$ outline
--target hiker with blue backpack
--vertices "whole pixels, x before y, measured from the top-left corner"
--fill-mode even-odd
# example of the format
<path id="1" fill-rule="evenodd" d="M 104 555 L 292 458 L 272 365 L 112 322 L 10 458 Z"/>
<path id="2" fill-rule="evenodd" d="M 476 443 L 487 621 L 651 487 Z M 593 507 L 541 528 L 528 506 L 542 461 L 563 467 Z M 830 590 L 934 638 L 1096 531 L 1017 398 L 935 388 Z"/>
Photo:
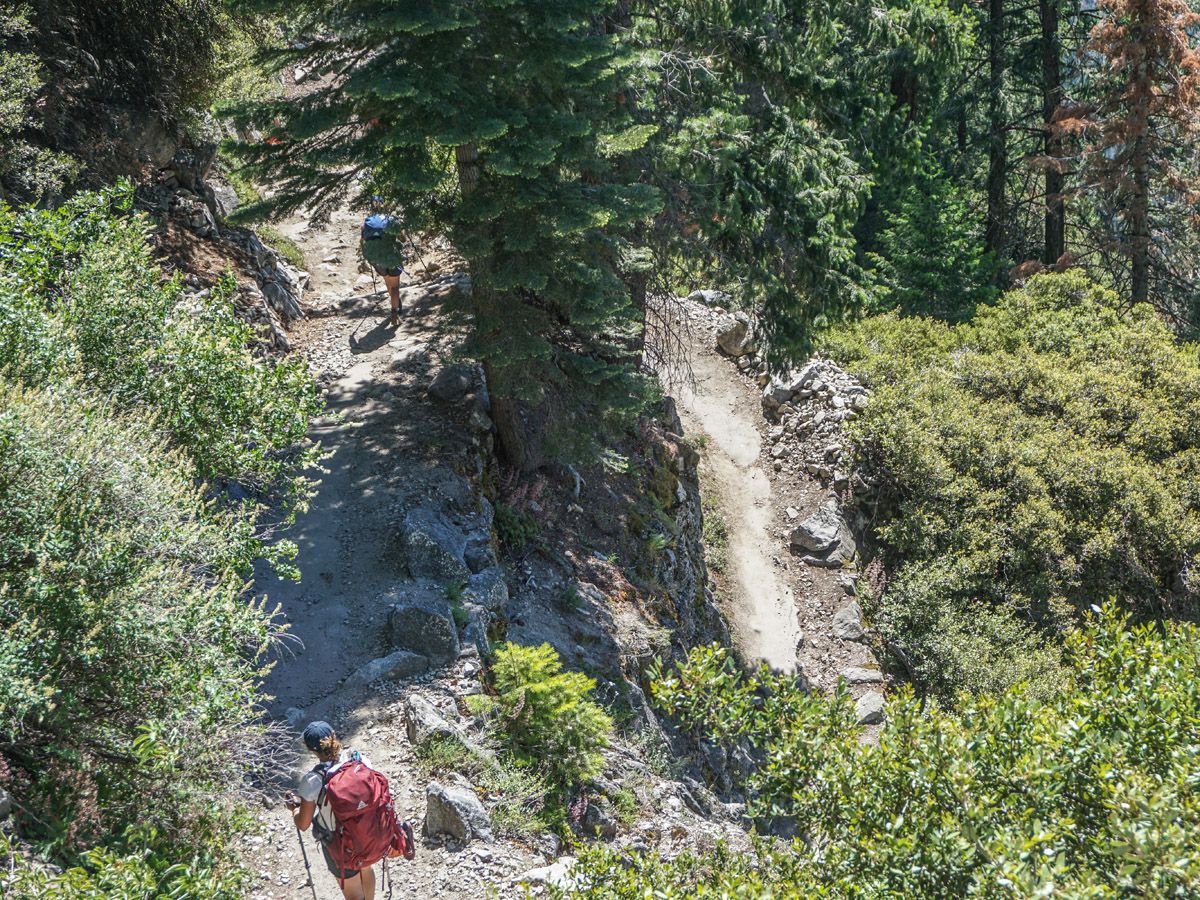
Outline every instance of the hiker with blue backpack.
<path id="1" fill-rule="evenodd" d="M 382 213 L 373 213 L 364 220 L 361 230 L 360 247 L 363 257 L 373 270 L 383 278 L 391 306 L 389 324 L 393 327 L 398 326 L 401 312 L 401 303 L 399 293 L 400 275 L 404 273 L 403 258 L 400 247 L 400 231 L 398 223 L 389 215 Z"/>
<path id="2" fill-rule="evenodd" d="M 373 866 L 381 861 L 386 881 L 388 859 L 400 856 L 410 860 L 416 855 L 412 826 L 397 819 L 386 777 L 373 768 L 362 754 L 344 748 L 332 727 L 325 721 L 314 721 L 305 728 L 302 736 L 306 747 L 317 756 L 318 763 L 300 778 L 297 794 L 290 794 L 284 800 L 291 812 L 300 840 L 306 868 L 309 864 L 301 833 L 311 827 L 329 870 L 337 879 L 346 900 L 374 900 L 376 881 Z M 309 886 L 313 885 L 310 869 Z"/>

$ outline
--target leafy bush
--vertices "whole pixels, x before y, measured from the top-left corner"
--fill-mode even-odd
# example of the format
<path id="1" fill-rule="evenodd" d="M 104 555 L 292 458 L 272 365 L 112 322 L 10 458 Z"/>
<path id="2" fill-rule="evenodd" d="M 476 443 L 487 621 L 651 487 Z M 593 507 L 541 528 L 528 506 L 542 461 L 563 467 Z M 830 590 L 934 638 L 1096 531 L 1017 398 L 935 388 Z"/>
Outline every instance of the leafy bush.
<path id="1" fill-rule="evenodd" d="M 505 642 L 496 649 L 490 671 L 498 697 L 491 703 L 498 735 L 519 760 L 543 769 L 552 783 L 561 788 L 573 786 L 600 773 L 603 763 L 601 751 L 607 744 L 614 724 L 606 712 L 589 698 L 597 683 L 583 673 L 562 671 L 562 663 L 557 653 L 548 643 L 534 648 Z"/>
<path id="2" fill-rule="evenodd" d="M 0 197 L 4 196 L 4 187 L 31 201 L 38 202 L 61 191 L 64 185 L 75 173 L 76 165 L 64 155 L 34 145 L 23 139 L 37 95 L 44 81 L 43 74 L 35 54 L 17 51 L 16 45 L 26 39 L 32 32 L 27 10 L 5 3 L 0 9 Z"/>
<path id="3" fill-rule="evenodd" d="M 852 427 L 860 463 L 880 473 L 883 492 L 875 530 L 890 577 L 873 617 L 886 638 L 906 648 L 922 680 L 947 696 L 958 689 L 995 690 L 1031 679 L 1047 697 L 1058 683 L 1059 637 L 1093 597 L 1114 595 L 1140 616 L 1194 613 L 1200 590 L 1195 564 L 1200 545 L 1200 356 L 1195 345 L 1178 343 L 1148 305 L 1125 309 L 1114 295 L 1074 273 L 1038 276 L 959 326 L 885 315 L 833 334 L 827 349 L 875 390 L 869 409 Z"/>
<path id="4" fill-rule="evenodd" d="M 696 896 L 873 897 L 1193 896 L 1200 888 L 1200 800 L 1194 780 L 1200 761 L 1200 632 L 1191 624 L 1133 627 L 1112 605 L 1067 639 L 1065 688 L 1048 701 L 1023 688 L 992 697 L 967 698 L 955 713 L 920 703 L 907 689 L 891 702 L 876 744 L 861 742 L 850 697 L 807 694 L 782 675 L 743 676 L 720 648 L 700 648 L 654 687 L 655 700 L 697 731 L 750 740 L 766 761 L 749 779 L 752 814 L 795 816 L 804 840 L 760 844 L 756 856 L 722 854 L 671 861 L 641 856 L 630 865 L 599 850 L 583 860 L 587 876 L 578 897 Z"/>
<path id="5" fill-rule="evenodd" d="M 536 521 L 527 513 L 519 511 L 498 501 L 495 505 L 495 529 L 497 537 L 500 543 L 511 550 L 519 550 L 532 540 L 537 537 L 538 529 Z"/>
<path id="6" fill-rule="evenodd" d="M 145 242 L 146 222 L 128 213 L 129 192 L 78 196 L 55 212 L 14 212 L 0 205 L 0 783 L 18 799 L 17 823 L 38 852 L 78 866 L 45 886 L 35 862 L 14 869 L 15 896 L 242 897 L 225 838 L 239 824 L 249 768 L 267 764 L 257 695 L 263 652 L 278 635 L 272 612 L 246 594 L 246 579 L 257 558 L 286 559 L 287 543 L 268 544 L 267 504 L 286 519 L 304 503 L 309 485 L 302 471 L 319 453 L 306 436 L 308 419 L 319 409 L 316 389 L 300 365 L 257 358 L 247 345 L 251 332 L 233 316 L 228 290 L 186 298 L 177 279 L 164 280 Z"/>
<path id="7" fill-rule="evenodd" d="M 179 279 L 163 281 L 146 242 L 147 221 L 128 212 L 131 191 L 124 188 L 79 196 L 59 210 L 13 212 L 0 206 L 0 367 L 27 384 L 41 385 L 72 377 L 119 408 L 149 414 L 163 434 L 187 451 L 201 479 L 221 485 L 233 483 L 256 499 L 278 501 L 285 519 L 307 501 L 309 482 L 298 474 L 316 462 L 319 450 L 307 437 L 308 422 L 320 411 L 319 394 L 302 360 L 274 361 L 255 357 L 247 348 L 253 332 L 233 314 L 229 283 L 205 297 L 184 297 Z M 285 543 L 277 548 L 281 560 L 290 549 Z"/>
<path id="8" fill-rule="evenodd" d="M 257 656 L 272 640 L 276 630 L 262 605 L 246 602 L 237 562 L 253 554 L 251 533 L 232 515 L 214 511 L 197 490 L 195 468 L 183 453 L 168 450 L 146 424 L 120 417 L 68 386 L 48 391 L 24 389 L 0 381 L 0 644 L 0 747 L 11 786 L 55 847 L 85 846 L 136 821 L 175 836 L 185 829 L 199 839 L 228 812 L 223 798 L 240 787 L 241 771 L 234 760 L 255 750 Z"/>
<path id="9" fill-rule="evenodd" d="M 240 900 L 249 894 L 246 872 L 237 866 L 226 865 L 227 859 L 207 851 L 180 862 L 171 862 L 147 847 L 154 844 L 154 835 L 134 832 L 128 835 L 128 843 L 141 849 L 120 853 L 105 849 L 94 849 L 82 855 L 78 864 L 62 872 L 47 870 L 28 854 L 15 847 L 0 832 L 0 859 L 7 857 L 7 864 L 0 869 L 0 895 L 13 900 L 91 900 L 96 897 L 111 900 L 158 900 L 162 898 L 204 898 L 208 900 Z"/>

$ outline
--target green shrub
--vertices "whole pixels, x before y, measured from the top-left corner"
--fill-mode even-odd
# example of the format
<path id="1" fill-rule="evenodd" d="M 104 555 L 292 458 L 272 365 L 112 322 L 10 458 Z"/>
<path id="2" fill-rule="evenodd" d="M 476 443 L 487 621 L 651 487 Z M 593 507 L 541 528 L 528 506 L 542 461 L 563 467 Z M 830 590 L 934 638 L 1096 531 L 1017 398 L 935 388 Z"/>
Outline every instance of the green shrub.
<path id="1" fill-rule="evenodd" d="M 121 410 L 137 411 L 152 420 L 160 433 L 188 452 L 200 479 L 220 485 L 234 482 L 254 499 L 275 501 L 285 520 L 308 499 L 309 482 L 298 473 L 314 464 L 320 451 L 307 437 L 308 422 L 321 410 L 320 396 L 301 359 L 278 361 L 256 357 L 248 348 L 253 332 L 233 314 L 230 281 L 203 298 L 185 298 L 178 279 L 163 280 L 146 241 L 147 221 L 128 212 L 131 194 L 125 189 L 80 196 L 59 210 L 14 212 L 0 208 L 0 369 L 33 386 L 73 378 Z M 282 560 L 291 547 L 282 543 L 277 549 Z"/>
<path id="2" fill-rule="evenodd" d="M 122 852 L 97 848 L 83 854 L 77 864 L 60 873 L 47 870 L 25 852 L 15 847 L 0 832 L 0 859 L 7 859 L 7 864 L 0 868 L 0 895 L 13 900 L 91 900 L 96 897 L 111 900 L 155 900 L 180 897 L 194 900 L 240 900 L 250 894 L 250 883 L 245 870 L 230 863 L 224 855 L 207 851 L 181 861 L 172 861 L 154 849 L 155 835 L 134 832 L 127 836 L 127 843 L 139 849 Z"/>
<path id="3" fill-rule="evenodd" d="M 13 790 L 34 817 L 24 822 L 57 848 L 85 846 L 136 822 L 182 840 L 202 841 L 229 813 L 227 798 L 240 789 L 242 772 L 229 756 L 250 757 L 258 745 L 256 682 L 262 671 L 257 656 L 272 642 L 276 629 L 263 605 L 245 600 L 239 562 L 254 556 L 252 532 L 231 513 L 221 513 L 205 502 L 188 456 L 167 449 L 148 426 L 112 412 L 68 385 L 48 391 L 17 388 L 0 379 L 0 632 L 0 758 Z"/>
<path id="4" fill-rule="evenodd" d="M 495 530 L 497 537 L 501 544 L 511 550 L 518 550 L 537 537 L 538 529 L 536 521 L 527 513 L 521 512 L 514 509 L 506 504 L 497 502 L 495 506 Z"/>
<path id="5" fill-rule="evenodd" d="M 178 279 L 164 279 L 145 242 L 146 221 L 129 213 L 131 192 L 124 189 L 76 197 L 56 211 L 0 211 L 0 780 L 20 801 L 16 822 L 37 851 L 75 868 L 30 896 L 143 896 L 236 897 L 238 873 L 224 838 L 240 825 L 249 767 L 269 764 L 259 716 L 262 654 L 278 636 L 273 612 L 247 595 L 246 582 L 256 560 L 265 556 L 284 567 L 291 545 L 271 540 L 271 525 L 302 507 L 310 485 L 303 472 L 319 455 L 307 436 L 308 421 L 320 408 L 317 391 L 300 363 L 258 358 L 247 345 L 252 333 L 233 316 L 228 285 L 204 297 L 184 297 Z M 14 893 L 40 883 L 37 865 L 24 866 Z"/>
<path id="6" fill-rule="evenodd" d="M 1196 789 L 1200 750 L 1200 631 L 1192 625 L 1134 626 L 1111 605 L 1066 639 L 1064 689 L 1047 700 L 1021 687 L 993 697 L 964 698 L 963 706 L 951 713 L 921 702 L 905 689 L 892 701 L 876 742 L 862 742 L 849 695 L 808 694 L 783 675 L 743 675 L 720 648 L 697 648 L 682 665 L 654 684 L 655 701 L 696 731 L 751 741 L 765 761 L 748 780 L 753 815 L 793 815 L 803 834 L 803 841 L 759 844 L 756 856 L 720 854 L 672 861 L 642 856 L 629 865 L 602 851 L 585 857 L 582 897 L 696 896 L 879 897 L 1195 896 L 1200 887 L 1200 796 Z"/>
<path id="7" fill-rule="evenodd" d="M 519 760 L 543 769 L 554 786 L 565 788 L 575 785 L 600 773 L 604 764 L 601 752 L 608 744 L 613 725 L 611 718 L 590 697 L 597 683 L 582 673 L 562 671 L 562 663 L 556 651 L 548 643 L 535 648 L 506 643 L 496 648 L 490 670 L 498 696 L 492 703 L 497 736 Z"/>
<path id="8" fill-rule="evenodd" d="M 1200 591 L 1194 560 L 1200 552 L 1200 355 L 1195 345 L 1178 343 L 1148 305 L 1125 309 L 1116 296 L 1073 273 L 1037 277 L 959 326 L 887 315 L 836 332 L 827 344 L 832 356 L 870 385 L 875 393 L 865 414 L 851 426 L 861 465 L 876 470 L 884 490 L 874 529 L 890 579 L 872 619 L 887 638 L 907 649 L 923 681 L 947 696 L 958 689 L 995 690 L 1032 678 L 1046 697 L 1056 686 L 1060 637 L 1093 597 L 1114 595 L 1139 615 L 1194 613 Z"/>

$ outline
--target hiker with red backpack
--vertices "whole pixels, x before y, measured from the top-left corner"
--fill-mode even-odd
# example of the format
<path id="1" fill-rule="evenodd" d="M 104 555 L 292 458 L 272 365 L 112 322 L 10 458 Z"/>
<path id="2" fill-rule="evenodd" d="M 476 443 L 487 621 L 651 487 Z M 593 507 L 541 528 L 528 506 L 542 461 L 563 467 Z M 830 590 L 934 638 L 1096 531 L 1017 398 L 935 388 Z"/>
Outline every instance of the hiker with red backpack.
<path id="1" fill-rule="evenodd" d="M 299 833 L 311 827 L 330 871 L 338 881 L 346 900 L 373 900 L 375 893 L 374 863 L 383 862 L 386 878 L 386 861 L 398 855 L 410 860 L 416 855 L 412 826 L 397 819 L 386 777 L 371 767 L 370 762 L 358 752 L 344 749 L 332 727 L 322 720 L 309 723 L 302 734 L 305 745 L 320 761 L 299 780 L 298 793 L 285 799 Z"/>

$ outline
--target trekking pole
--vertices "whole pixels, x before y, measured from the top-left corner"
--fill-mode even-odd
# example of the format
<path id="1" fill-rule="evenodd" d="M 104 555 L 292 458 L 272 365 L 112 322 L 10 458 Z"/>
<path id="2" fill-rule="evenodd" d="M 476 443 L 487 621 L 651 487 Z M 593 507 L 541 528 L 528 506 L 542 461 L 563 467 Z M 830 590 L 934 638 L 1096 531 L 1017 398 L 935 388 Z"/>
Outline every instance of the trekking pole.
<path id="1" fill-rule="evenodd" d="M 315 884 L 312 877 L 311 868 L 303 840 L 302 833 L 298 825 L 294 825 L 300 846 L 307 876 L 307 884 L 312 892 L 313 900 L 318 900 L 315 889 Z"/>
<path id="2" fill-rule="evenodd" d="M 421 264 L 427 277 L 431 276 L 418 247 L 415 242 L 410 233 L 406 232 L 406 238 L 416 257 Z"/>

